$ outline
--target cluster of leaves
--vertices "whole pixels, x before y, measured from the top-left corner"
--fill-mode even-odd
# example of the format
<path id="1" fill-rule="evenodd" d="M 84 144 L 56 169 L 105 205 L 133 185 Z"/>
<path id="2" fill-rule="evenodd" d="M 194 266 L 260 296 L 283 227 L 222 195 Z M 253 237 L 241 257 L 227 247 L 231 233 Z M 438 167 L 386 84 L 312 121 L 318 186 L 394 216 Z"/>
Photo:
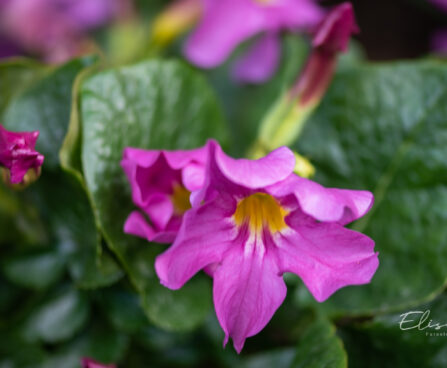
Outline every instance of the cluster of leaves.
<path id="1" fill-rule="evenodd" d="M 437 61 L 372 65 L 350 55 L 342 62 L 327 96 L 307 125 L 295 148 L 309 157 L 317 168 L 316 180 L 327 186 L 372 190 L 377 200 L 373 210 L 364 220 L 352 225 L 375 239 L 382 264 L 370 285 L 345 288 L 321 305 L 315 302 L 297 278 L 286 275 L 289 291 L 287 300 L 264 331 L 248 341 L 241 356 L 221 347 L 223 336 L 212 309 L 211 280 L 201 273 L 178 292 L 161 287 L 154 271 L 154 257 L 166 248 L 122 233 L 124 220 L 133 207 L 128 185 L 119 164 L 124 146 L 158 149 L 183 149 L 201 146 L 211 136 L 219 140 L 230 154 L 242 155 L 253 142 L 259 121 L 283 89 L 293 81 L 305 54 L 305 46 L 288 38 L 284 64 L 278 77 L 261 87 L 239 87 L 228 81 L 226 66 L 206 75 L 177 60 L 151 59 L 127 66 L 105 68 L 100 61 L 92 57 L 75 60 L 59 67 L 48 67 L 21 59 L 0 64 L 0 120 L 9 130 L 40 130 L 37 149 L 46 156 L 41 179 L 20 193 L 0 185 L 0 367 L 78 367 L 80 356 L 90 356 L 104 362 L 119 362 L 124 367 L 273 367 L 347 367 L 384 366 L 405 367 L 416 362 L 418 366 L 439 367 L 446 365 L 447 353 L 442 337 L 427 337 L 422 330 L 401 331 L 398 324 L 399 314 L 414 309 L 432 309 L 432 317 L 447 323 L 447 297 L 443 292 L 447 279 L 447 107 L 447 66 Z"/>

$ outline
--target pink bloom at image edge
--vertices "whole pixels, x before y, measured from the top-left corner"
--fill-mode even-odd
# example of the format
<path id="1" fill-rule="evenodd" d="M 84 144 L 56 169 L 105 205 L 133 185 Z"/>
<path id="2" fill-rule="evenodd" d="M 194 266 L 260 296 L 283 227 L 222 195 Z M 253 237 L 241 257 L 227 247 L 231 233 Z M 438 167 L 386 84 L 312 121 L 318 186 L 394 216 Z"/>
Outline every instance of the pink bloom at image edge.
<path id="1" fill-rule="evenodd" d="M 0 124 L 0 165 L 10 170 L 10 180 L 12 184 L 18 184 L 22 182 L 26 173 L 31 169 L 39 170 L 42 165 L 44 160 L 44 156 L 35 150 L 35 145 L 39 135 L 39 131 L 27 132 L 11 132 L 5 129 Z"/>
<path id="2" fill-rule="evenodd" d="M 29 51 L 41 53 L 49 62 L 61 62 L 79 53 L 84 45 L 86 33 L 91 30 L 104 24 L 119 14 L 121 0 L 12 0 L 7 0 L 2 7 L 1 21 L 4 25 L 4 30 L 10 38 Z"/>
<path id="3" fill-rule="evenodd" d="M 193 150 L 184 151 L 147 150 L 129 147 L 124 150 L 121 165 L 126 174 L 131 186 L 133 203 L 140 209 L 132 212 L 126 221 L 124 227 L 124 232 L 145 238 L 150 241 L 165 242 L 169 243 L 173 241 L 181 224 L 183 213 L 190 208 L 189 196 L 191 192 L 200 188 L 204 180 L 204 170 L 207 152 L 205 147 Z M 146 221 L 146 216 L 151 222 Z"/>
<path id="4" fill-rule="evenodd" d="M 85 358 L 85 357 L 81 359 L 81 367 L 84 368 L 116 368 L 116 365 L 113 364 L 107 365 L 100 363 L 90 358 Z"/>
<path id="5" fill-rule="evenodd" d="M 268 1 L 246 0 L 202 0 L 203 8 L 203 15 L 201 21 L 187 41 L 184 52 L 187 58 L 193 63 L 204 68 L 213 68 L 224 62 L 239 44 L 255 36 L 260 36 L 242 58 L 236 62 L 233 73 L 236 79 L 245 82 L 260 83 L 270 78 L 277 68 L 280 57 L 280 32 L 285 30 L 292 31 L 301 31 L 312 30 L 321 20 L 324 14 L 320 8 L 314 0 L 272 0 Z"/>
<path id="6" fill-rule="evenodd" d="M 211 141 L 206 145 L 209 151 L 203 188 L 191 194 L 193 207 L 185 213 L 179 232 L 172 246 L 156 259 L 155 267 L 162 284 L 171 289 L 179 289 L 202 268 L 213 277 L 213 295 L 216 314 L 225 334 L 224 345 L 231 336 L 236 351 L 241 352 L 246 338 L 255 335 L 265 327 L 286 296 L 286 286 L 282 277 L 285 272 L 292 272 L 299 276 L 317 301 L 322 302 L 337 290 L 345 286 L 369 283 L 378 266 L 378 254 L 374 252 L 374 241 L 368 237 L 343 226 L 367 214 L 372 205 L 374 196 L 370 192 L 327 188 L 293 173 L 295 161 L 293 152 L 283 146 L 260 160 L 234 159 L 226 155 L 215 141 Z"/>
<path id="7" fill-rule="evenodd" d="M 432 3 L 443 9 L 443 10 L 447 12 L 447 0 L 430 0 L 431 2 Z"/>
<path id="8" fill-rule="evenodd" d="M 432 50 L 439 54 L 440 55 L 447 56 L 447 29 L 437 31 L 432 38 Z"/>

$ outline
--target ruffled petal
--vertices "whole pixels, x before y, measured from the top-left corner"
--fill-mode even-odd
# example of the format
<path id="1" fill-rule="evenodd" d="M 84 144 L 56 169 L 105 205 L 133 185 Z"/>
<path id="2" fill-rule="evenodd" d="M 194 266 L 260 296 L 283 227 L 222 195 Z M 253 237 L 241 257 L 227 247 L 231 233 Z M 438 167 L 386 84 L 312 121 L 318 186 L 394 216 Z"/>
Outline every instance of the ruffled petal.
<path id="1" fill-rule="evenodd" d="M 288 147 L 281 147 L 273 151 L 266 156 L 257 160 L 241 159 L 234 159 L 226 155 L 218 144 L 215 142 L 209 146 L 214 150 L 214 156 L 210 151 L 210 161 L 214 161 L 216 165 L 215 169 L 219 170 L 221 174 L 230 181 L 250 189 L 262 188 L 281 181 L 289 176 L 293 171 L 295 164 L 295 158 L 293 153 Z"/>
<path id="2" fill-rule="evenodd" d="M 292 272 L 299 275 L 317 301 L 322 302 L 340 288 L 350 285 L 357 285 L 369 283 L 379 265 L 378 254 L 374 252 L 374 241 L 368 237 L 355 231 L 347 229 L 335 223 L 318 223 L 314 221 L 305 223 L 299 216 L 291 215 L 287 220 L 291 228 L 283 234 L 276 234 L 274 240 L 277 247 L 280 260 L 280 268 L 282 272 Z"/>
<path id="3" fill-rule="evenodd" d="M 280 55 L 280 45 L 279 36 L 275 33 L 269 32 L 262 36 L 236 63 L 234 67 L 233 74 L 234 78 L 242 82 L 253 83 L 261 83 L 271 78 L 278 66 Z"/>
<path id="4" fill-rule="evenodd" d="M 127 176 L 131 185 L 132 191 L 132 196 L 134 203 L 142 208 L 147 207 L 150 200 L 150 197 L 153 193 L 171 191 L 173 182 L 182 182 L 182 176 L 181 170 L 190 165 L 196 165 L 196 169 L 201 165 L 205 165 L 208 150 L 205 146 L 200 148 L 192 150 L 165 151 L 161 150 L 148 150 L 128 147 L 124 150 L 121 165 Z M 192 183 L 197 186 L 197 179 Z M 190 181 L 188 184 L 192 185 Z"/>
<path id="5" fill-rule="evenodd" d="M 160 243 L 172 243 L 174 240 L 180 225 L 172 224 L 174 225 L 169 224 L 165 230 L 161 231 L 154 229 L 154 227 L 149 224 L 145 218 L 141 213 L 137 211 L 133 211 L 128 217 L 124 225 L 124 233 L 138 236 L 147 240 Z"/>
<path id="6" fill-rule="evenodd" d="M 222 255 L 227 249 L 230 243 L 236 237 L 234 224 L 229 218 L 235 210 L 236 202 L 230 198 L 219 198 L 219 199 L 190 210 L 185 213 L 182 224 L 174 244 L 165 252 L 156 258 L 155 267 L 157 274 L 163 285 L 171 289 L 178 289 L 195 274 L 208 265 L 221 261 Z"/>
<path id="7" fill-rule="evenodd" d="M 184 51 L 187 58 L 192 62 L 200 67 L 209 68 L 215 67 L 225 60 L 239 43 L 263 30 L 265 22 L 265 19 L 262 11 L 256 3 L 250 0 L 204 0 L 204 14 L 200 23 L 188 40 Z"/>
<path id="8" fill-rule="evenodd" d="M 186 189 L 191 192 L 195 191 L 199 189 L 203 186 L 205 179 L 205 169 L 204 164 L 191 163 L 186 166 L 182 171 L 182 181 Z"/>
<path id="9" fill-rule="evenodd" d="M 350 190 L 330 188 L 326 188 L 315 182 L 292 174 L 284 181 L 266 189 L 268 193 L 276 197 L 283 197 L 292 194 L 296 197 L 302 210 L 307 214 L 320 221 L 327 222 L 337 222 L 343 225 L 347 224 L 365 215 L 372 207 L 374 198 L 372 193 L 368 191 Z"/>
<path id="10" fill-rule="evenodd" d="M 213 296 L 217 317 L 225 333 L 225 345 L 230 336 L 233 340 L 234 347 L 239 354 L 242 349 L 246 338 L 257 334 L 270 320 L 285 298 L 287 290 L 273 255 L 273 248 L 264 252 L 263 245 L 254 244 L 248 252 L 245 244 L 245 249 L 239 245 L 234 245 L 225 255 L 222 264 L 214 271 Z"/>
<path id="11" fill-rule="evenodd" d="M 158 193 L 151 196 L 149 200 L 146 208 L 144 208 L 145 212 L 148 214 L 150 219 L 158 229 L 165 229 L 167 225 L 172 217 L 174 213 L 174 207 L 172 202 L 168 195 L 162 193 Z"/>

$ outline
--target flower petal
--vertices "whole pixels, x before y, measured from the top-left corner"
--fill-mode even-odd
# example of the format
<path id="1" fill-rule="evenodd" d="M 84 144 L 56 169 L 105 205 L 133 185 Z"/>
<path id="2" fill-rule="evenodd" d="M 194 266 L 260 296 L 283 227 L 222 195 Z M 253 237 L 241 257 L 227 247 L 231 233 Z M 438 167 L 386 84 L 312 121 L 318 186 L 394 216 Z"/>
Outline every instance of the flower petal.
<path id="1" fill-rule="evenodd" d="M 214 155 L 210 154 L 210 161 L 214 161 L 219 171 L 231 182 L 238 184 L 247 188 L 256 189 L 271 185 L 280 181 L 288 177 L 293 171 L 295 164 L 295 158 L 293 153 L 288 147 L 281 147 L 273 151 L 266 156 L 257 160 L 241 159 L 234 159 L 226 155 L 217 143 L 209 146 L 214 146 Z"/>
<path id="2" fill-rule="evenodd" d="M 233 74 L 234 78 L 242 82 L 255 83 L 261 83 L 271 78 L 277 68 L 281 51 L 279 37 L 276 33 L 270 32 L 264 35 L 253 45 L 250 48 L 245 55 L 240 58 L 236 63 L 234 67 Z"/>
<path id="3" fill-rule="evenodd" d="M 365 215 L 372 207 L 374 198 L 372 193 L 368 191 L 350 190 L 331 188 L 326 188 L 315 182 L 292 174 L 284 181 L 268 188 L 267 192 L 272 195 L 278 197 L 284 197 L 292 193 L 296 197 L 303 211 L 309 215 L 320 221 L 331 222 L 337 222 L 343 225 L 347 224 Z"/>
<path id="4" fill-rule="evenodd" d="M 214 271 L 213 296 L 217 317 L 225 333 L 225 345 L 230 336 L 233 340 L 234 347 L 239 354 L 242 349 L 246 338 L 257 334 L 270 320 L 285 298 L 287 290 L 272 253 L 263 251 L 263 244 L 253 244 L 249 252 L 239 245 L 234 245 L 225 255 L 222 264 Z"/>
<path id="5" fill-rule="evenodd" d="M 196 273 L 208 265 L 221 261 L 223 252 L 227 249 L 229 244 L 236 237 L 234 225 L 228 218 L 235 210 L 236 203 L 233 199 L 223 197 L 199 207 L 191 209 L 185 213 L 179 232 L 172 246 L 165 252 L 157 257 L 155 264 L 156 271 L 163 285 L 171 289 L 178 289 Z"/>
<path id="6" fill-rule="evenodd" d="M 178 230 L 180 224 L 168 224 L 167 228 L 163 231 L 159 231 L 155 229 L 149 224 L 145 218 L 141 213 L 137 211 L 133 211 L 128 217 L 124 225 L 124 232 L 127 234 L 135 235 L 151 241 L 162 243 L 172 243 L 174 240 Z"/>
<path id="7" fill-rule="evenodd" d="M 204 0 L 204 15 L 200 23 L 187 42 L 184 52 L 189 60 L 200 67 L 209 68 L 215 67 L 224 61 L 239 43 L 248 38 L 263 30 L 264 20 L 263 12 L 257 4 L 250 0 Z"/>
<path id="8" fill-rule="evenodd" d="M 182 174 L 180 170 L 191 164 L 205 165 L 208 148 L 205 146 L 200 148 L 192 150 L 165 151 L 161 150 L 148 150 L 128 147 L 124 150 L 121 165 L 127 176 L 131 185 L 132 191 L 132 197 L 135 204 L 143 208 L 147 207 L 151 195 L 158 192 L 164 192 L 167 188 L 171 189 L 173 182 L 182 182 Z M 197 180 L 193 183 L 197 186 Z M 192 185 L 190 181 L 188 184 Z"/>
<path id="9" fill-rule="evenodd" d="M 144 209 L 149 216 L 151 221 L 157 228 L 161 229 L 165 229 L 168 223 L 172 217 L 174 212 L 174 207 L 172 202 L 168 195 L 161 193 L 155 193 L 157 194 L 151 195 L 147 205 Z"/>
<path id="10" fill-rule="evenodd" d="M 302 216 L 296 216 L 292 214 L 287 220 L 292 229 L 283 234 L 278 233 L 274 240 L 277 246 L 280 259 L 280 267 L 282 272 L 292 272 L 300 276 L 307 287 L 317 301 L 321 302 L 325 300 L 337 290 L 348 285 L 357 285 L 369 283 L 379 264 L 378 253 L 374 253 L 374 241 L 365 235 L 345 228 L 335 223 L 319 223 L 314 221 L 303 223 Z"/>

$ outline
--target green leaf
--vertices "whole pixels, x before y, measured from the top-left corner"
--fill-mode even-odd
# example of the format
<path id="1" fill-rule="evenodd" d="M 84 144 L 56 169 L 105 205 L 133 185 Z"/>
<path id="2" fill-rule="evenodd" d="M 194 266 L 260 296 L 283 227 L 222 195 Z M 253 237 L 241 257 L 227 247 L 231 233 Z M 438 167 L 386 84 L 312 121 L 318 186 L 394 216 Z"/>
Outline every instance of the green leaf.
<path id="1" fill-rule="evenodd" d="M 12 59 L 0 64 L 0 116 L 1 118 L 7 106 L 13 98 L 35 81 L 39 79 L 51 69 L 32 60 L 24 59 Z"/>
<path id="2" fill-rule="evenodd" d="M 375 240 L 380 262 L 378 271 L 369 285 L 345 288 L 320 305 L 326 311 L 340 315 L 346 313 L 357 315 L 398 310 L 429 300 L 441 292 L 447 280 L 447 248 L 444 243 L 447 236 L 447 115 L 447 65 L 432 61 L 410 63 L 373 65 L 358 65 L 345 68 L 338 74 L 317 113 L 308 123 L 299 141 L 298 151 L 310 157 L 317 169 L 317 181 L 328 186 L 371 190 L 375 196 L 375 205 L 368 215 L 352 227 L 365 233 Z M 311 298 L 307 291 L 300 289 L 299 302 L 305 305 Z"/>
<path id="3" fill-rule="evenodd" d="M 86 322 L 89 314 L 89 309 L 87 300 L 84 294 L 79 291 L 72 288 L 66 287 L 58 292 L 50 298 L 46 300 L 39 306 L 33 310 L 31 314 L 26 320 L 22 328 L 22 334 L 26 340 L 32 342 L 40 340 L 49 343 L 54 343 L 71 338 L 75 333 L 79 331 Z"/>
<path id="4" fill-rule="evenodd" d="M 292 348 L 283 348 L 285 349 L 271 351 L 255 354 L 246 359 L 245 359 L 244 363 L 239 366 L 242 368 L 273 368 L 271 367 L 280 368 L 290 368 L 296 351 Z"/>
<path id="5" fill-rule="evenodd" d="M 53 169 L 58 166 L 59 161 L 58 154 L 67 130 L 70 114 L 71 92 L 73 82 L 76 76 L 81 70 L 92 62 L 93 58 L 75 59 L 50 72 L 45 74 L 43 78 L 36 80 L 26 89 L 10 100 L 4 112 L 3 121 L 5 128 L 16 131 L 25 131 L 40 130 L 40 135 L 35 148 L 45 156 L 45 160 L 44 167 Z"/>
<path id="6" fill-rule="evenodd" d="M 342 343 L 335 333 L 335 327 L 327 320 L 319 317 L 308 329 L 301 338 L 297 347 L 296 354 L 290 367 L 293 368 L 338 368 L 347 367 L 347 356 Z"/>
<path id="7" fill-rule="evenodd" d="M 166 313 L 157 313 L 159 307 L 149 307 L 150 303 L 160 296 L 161 291 L 155 287 L 159 282 L 154 271 L 154 250 L 161 252 L 162 248 L 158 248 L 132 236 L 123 233 L 123 225 L 126 218 L 134 208 L 131 198 L 129 185 L 120 166 L 123 149 L 128 146 L 152 149 L 184 149 L 197 147 L 203 145 L 207 139 L 213 137 L 225 144 L 226 132 L 221 111 L 213 94 L 203 79 L 191 69 L 178 62 L 150 61 L 131 66 L 107 70 L 87 79 L 81 88 L 82 129 L 82 162 L 86 182 L 98 222 L 108 244 L 122 262 L 139 292 L 144 294 L 145 311 L 153 322 L 165 327 L 171 324 L 171 319 L 176 321 L 176 329 L 192 328 L 193 324 L 186 318 L 181 319 Z M 197 290 L 191 286 L 192 292 L 177 292 L 163 289 L 163 293 L 174 303 L 182 303 L 187 299 L 184 294 L 188 294 L 191 301 L 183 304 L 184 316 L 200 312 L 202 317 L 190 319 L 196 323 L 206 316 L 209 303 L 209 288 L 202 282 Z"/>
<path id="8" fill-rule="evenodd" d="M 85 332 L 71 341 L 63 345 L 59 346 L 49 359 L 42 363 L 39 367 L 44 368 L 80 368 L 81 357 L 89 357 L 105 364 L 115 364 L 119 362 L 126 352 L 130 340 L 124 335 L 119 333 L 105 324 L 95 322 L 94 325 Z"/>
<path id="9" fill-rule="evenodd" d="M 148 316 L 151 321 L 158 326 L 170 331 L 185 330 L 189 330 L 200 324 L 209 312 L 212 305 L 212 290 L 209 281 L 203 278 L 197 277 L 191 280 L 179 290 L 171 291 L 159 284 L 155 282 L 148 286 L 144 294 L 143 301 L 143 305 Z"/>
<path id="10" fill-rule="evenodd" d="M 37 289 L 42 289 L 47 287 L 59 280 L 64 270 L 65 260 L 57 251 L 47 251 L 34 254 L 27 254 L 13 257 L 5 260 L 3 264 L 3 270 L 6 277 L 11 281 L 21 286 Z"/>
<path id="11" fill-rule="evenodd" d="M 37 203 L 52 232 L 59 249 L 59 253 L 66 258 L 70 274 L 78 286 L 84 288 L 95 288 L 111 284 L 121 278 L 123 273 L 111 255 L 103 251 L 100 242 L 100 237 L 97 230 L 94 217 L 86 194 L 80 183 L 72 175 L 59 171 L 54 173 L 44 173 L 37 183 L 32 186 L 27 194 L 33 196 L 33 200 Z"/>
<path id="12" fill-rule="evenodd" d="M 128 333 L 134 333 L 149 325 L 146 317 L 140 304 L 140 301 L 137 294 L 124 289 L 110 288 L 101 291 L 99 295 L 99 299 L 103 312 L 108 318 L 114 327 L 119 330 Z"/>
<path id="13" fill-rule="evenodd" d="M 349 366 L 354 368 L 359 367 L 366 368 L 379 366 L 385 368 L 424 367 L 437 368 L 445 367 L 447 362 L 446 332 L 447 314 L 447 295 L 444 293 L 432 303 L 405 310 L 398 314 L 382 316 L 371 322 L 344 328 L 341 332 L 349 357 Z M 403 331 L 399 326 L 403 318 L 402 314 L 415 311 L 422 313 L 407 314 L 403 328 L 409 328 Z M 428 311 L 427 319 L 421 324 L 421 328 L 410 328 L 418 325 L 423 313 Z M 430 319 L 433 326 L 437 323 L 445 326 L 439 329 L 433 328 L 427 328 Z"/>

